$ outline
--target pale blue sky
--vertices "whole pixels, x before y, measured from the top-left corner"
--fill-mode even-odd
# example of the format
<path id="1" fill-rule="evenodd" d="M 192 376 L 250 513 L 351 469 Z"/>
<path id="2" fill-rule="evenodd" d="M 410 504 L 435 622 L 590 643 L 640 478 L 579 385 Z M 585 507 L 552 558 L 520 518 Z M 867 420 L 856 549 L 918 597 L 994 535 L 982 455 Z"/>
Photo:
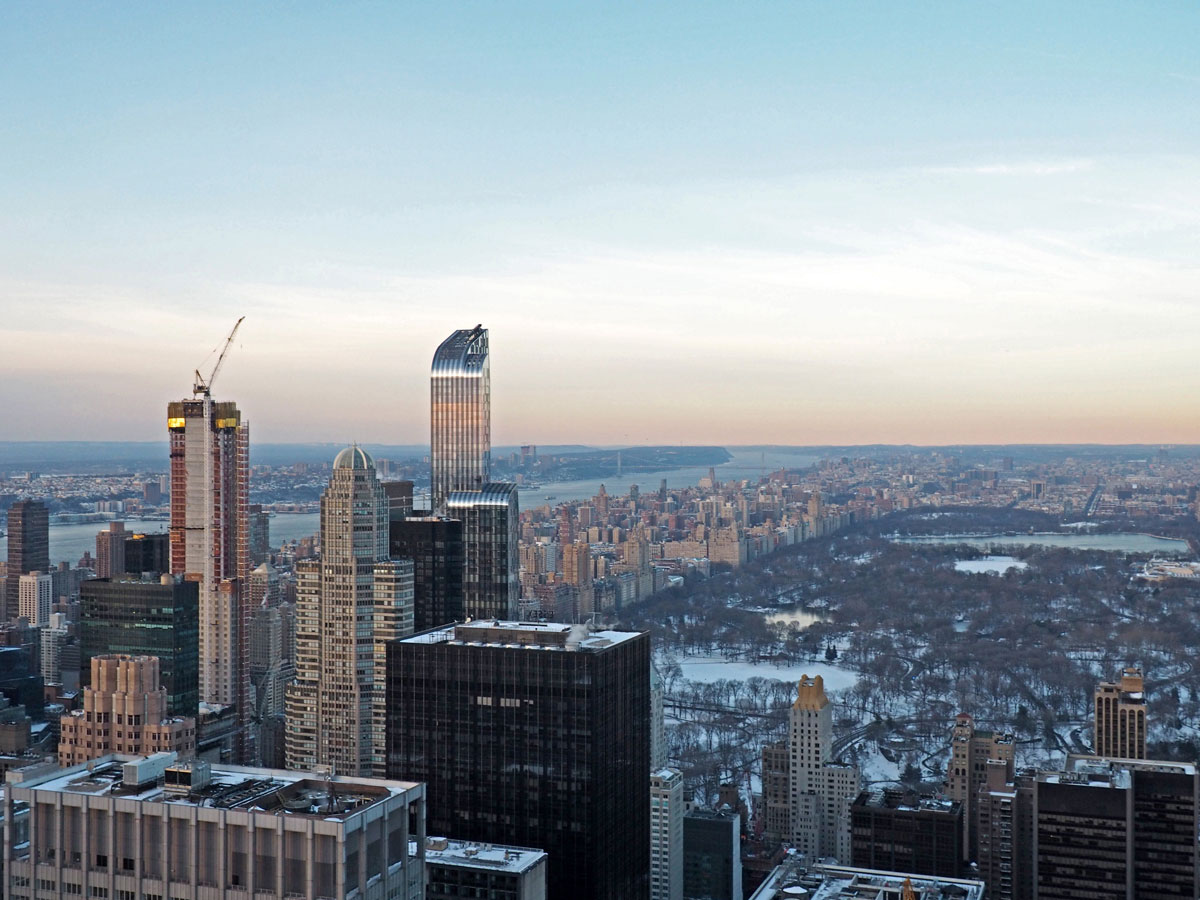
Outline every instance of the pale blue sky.
<path id="1" fill-rule="evenodd" d="M 261 440 L 423 441 L 428 433 L 426 372 L 433 349 L 448 330 L 482 322 L 492 329 L 495 439 L 605 442 L 1200 441 L 1198 275 L 1200 203 L 1200 5 L 1175 4 L 789 4 L 3 4 L 0 13 L 0 402 L 7 439 L 161 437 L 164 402 L 187 392 L 192 370 L 242 313 L 248 318 L 216 393 L 240 401 Z"/>

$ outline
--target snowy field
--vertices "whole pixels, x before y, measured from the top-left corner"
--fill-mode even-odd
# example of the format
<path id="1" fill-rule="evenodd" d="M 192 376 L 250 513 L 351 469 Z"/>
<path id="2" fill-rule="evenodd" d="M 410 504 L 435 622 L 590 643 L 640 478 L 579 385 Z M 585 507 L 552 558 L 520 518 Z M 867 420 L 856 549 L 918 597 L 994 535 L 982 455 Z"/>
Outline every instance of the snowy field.
<path id="1" fill-rule="evenodd" d="M 851 688 L 859 677 L 857 673 L 824 663 L 810 662 L 793 666 L 779 666 L 769 663 L 757 663 L 727 660 L 720 657 L 675 657 L 680 666 L 683 678 L 694 682 L 709 683 L 721 680 L 748 680 L 754 677 L 770 678 L 785 681 L 798 681 L 802 675 L 822 675 L 827 690 L 839 690 Z"/>
<path id="2" fill-rule="evenodd" d="M 1024 569 L 1028 567 L 1026 563 L 1011 556 L 987 556 L 980 559 L 972 560 L 960 560 L 955 563 L 955 571 L 970 573 L 979 573 L 1002 574 L 1011 569 Z"/>

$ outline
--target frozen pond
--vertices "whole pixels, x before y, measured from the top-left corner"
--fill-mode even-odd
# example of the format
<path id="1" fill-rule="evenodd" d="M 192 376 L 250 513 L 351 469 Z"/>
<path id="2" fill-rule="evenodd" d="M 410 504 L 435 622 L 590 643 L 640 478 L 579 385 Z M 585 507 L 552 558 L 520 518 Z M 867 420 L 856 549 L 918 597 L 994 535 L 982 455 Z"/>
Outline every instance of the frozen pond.
<path id="1" fill-rule="evenodd" d="M 828 689 L 838 690 L 852 687 L 858 679 L 857 673 L 821 662 L 808 662 L 796 665 L 780 666 L 766 662 L 731 661 L 720 657 L 676 657 L 675 661 L 680 665 L 683 678 L 694 682 L 709 683 L 721 680 L 746 680 L 757 677 L 788 681 L 798 681 L 802 675 L 821 675 Z M 660 670 L 666 660 L 658 659 Z"/>
<path id="2" fill-rule="evenodd" d="M 1026 563 L 1011 556 L 988 556 L 980 559 L 970 560 L 960 560 L 955 563 L 955 569 L 960 572 L 973 573 L 979 573 L 1002 574 L 1011 569 L 1023 569 L 1028 567 Z"/>

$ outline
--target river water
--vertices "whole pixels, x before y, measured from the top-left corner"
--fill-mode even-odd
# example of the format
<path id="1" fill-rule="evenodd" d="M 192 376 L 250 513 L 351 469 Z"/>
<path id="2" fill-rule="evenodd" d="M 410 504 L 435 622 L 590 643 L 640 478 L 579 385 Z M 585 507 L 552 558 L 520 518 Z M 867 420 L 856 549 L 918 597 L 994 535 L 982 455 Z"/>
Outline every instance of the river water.
<path id="1" fill-rule="evenodd" d="M 589 499 L 597 494 L 602 483 L 608 494 L 615 496 L 625 495 L 632 484 L 637 484 L 642 493 L 657 491 L 664 477 L 669 489 L 676 489 L 694 486 L 710 472 L 708 466 L 671 469 L 663 471 L 616 474 L 603 478 L 547 483 L 538 488 L 523 488 L 519 490 L 521 509 L 530 509 L 550 503 Z M 755 480 L 761 475 L 783 467 L 806 468 L 818 461 L 819 457 L 809 452 L 779 448 L 762 450 L 746 448 L 731 450 L 731 459 L 722 465 L 712 467 L 719 481 L 748 479 Z"/>
<path id="2" fill-rule="evenodd" d="M 603 482 L 611 495 L 624 495 L 633 483 L 643 492 L 657 491 L 662 478 L 666 478 L 669 489 L 693 486 L 708 475 L 709 467 L 704 466 L 566 482 L 549 483 L 539 488 L 526 488 L 519 491 L 521 509 L 527 509 L 545 505 L 548 494 L 554 498 L 550 503 L 587 499 L 595 495 Z M 762 472 L 769 472 L 784 466 L 798 468 L 810 466 L 819 459 L 813 454 L 785 449 L 733 450 L 731 460 L 714 468 L 719 480 L 757 479 Z M 74 565 L 88 549 L 94 554 L 96 533 L 108 527 L 103 521 L 83 524 L 52 525 L 49 530 L 51 562 L 55 564 L 64 559 Z M 276 514 L 270 521 L 270 543 L 277 547 L 284 541 L 304 538 L 316 534 L 319 528 L 319 513 Z M 126 531 L 150 533 L 166 531 L 169 524 L 164 520 L 149 520 L 126 518 Z M 0 560 L 7 557 L 7 539 L 0 536 Z"/>
<path id="3" fill-rule="evenodd" d="M 1101 534 L 1060 533 L 1037 533 L 1010 535 L 935 535 L 896 537 L 895 541 L 910 543 L 965 545 L 987 550 L 996 548 L 1033 546 L 1069 548 L 1117 552 L 1150 553 L 1167 556 L 1186 556 L 1191 554 L 1187 541 L 1171 539 L 1139 533 Z"/>

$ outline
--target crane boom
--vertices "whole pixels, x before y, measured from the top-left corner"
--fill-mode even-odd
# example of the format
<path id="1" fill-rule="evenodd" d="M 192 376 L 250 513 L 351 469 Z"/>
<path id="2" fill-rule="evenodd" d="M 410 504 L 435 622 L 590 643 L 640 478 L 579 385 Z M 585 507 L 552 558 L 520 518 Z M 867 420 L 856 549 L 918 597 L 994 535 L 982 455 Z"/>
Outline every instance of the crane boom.
<path id="1" fill-rule="evenodd" d="M 245 317 L 241 316 L 236 322 L 228 337 L 213 369 L 206 381 L 197 369 L 195 375 L 194 394 L 209 394 L 212 385 L 232 344 L 239 327 Z"/>

